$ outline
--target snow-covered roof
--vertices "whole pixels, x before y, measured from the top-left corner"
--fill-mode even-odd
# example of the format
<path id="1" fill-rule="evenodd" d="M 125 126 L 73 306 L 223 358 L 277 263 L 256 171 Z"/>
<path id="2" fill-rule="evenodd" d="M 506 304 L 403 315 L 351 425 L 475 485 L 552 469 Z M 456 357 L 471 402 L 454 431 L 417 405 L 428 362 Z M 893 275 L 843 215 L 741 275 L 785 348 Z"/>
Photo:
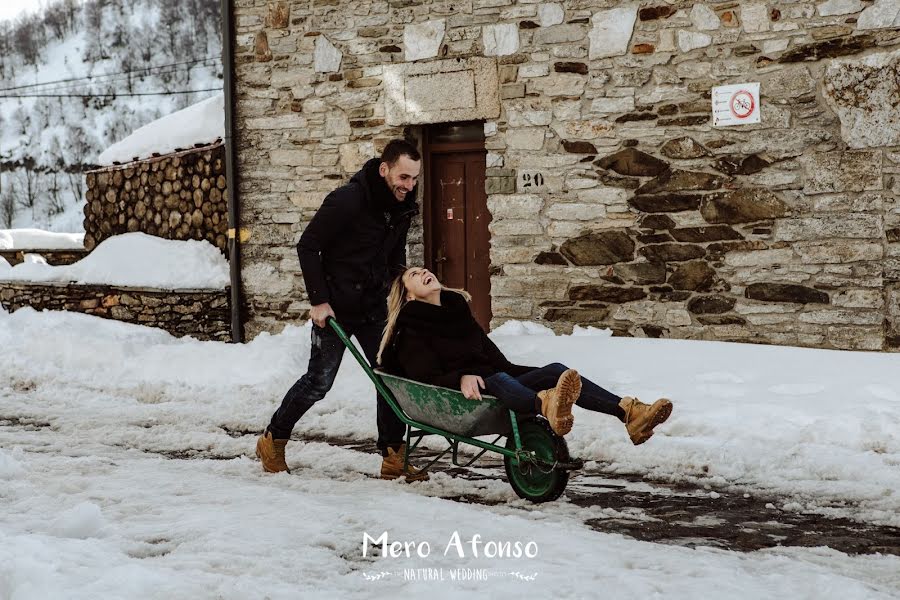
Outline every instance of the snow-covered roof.
<path id="1" fill-rule="evenodd" d="M 208 144 L 224 138 L 224 94 L 220 93 L 212 97 L 161 118 L 135 130 L 131 135 L 113 145 L 100 154 L 97 162 L 101 165 L 110 165 L 148 158 L 155 154 L 166 154 L 181 149 L 189 149 L 198 144 Z"/>

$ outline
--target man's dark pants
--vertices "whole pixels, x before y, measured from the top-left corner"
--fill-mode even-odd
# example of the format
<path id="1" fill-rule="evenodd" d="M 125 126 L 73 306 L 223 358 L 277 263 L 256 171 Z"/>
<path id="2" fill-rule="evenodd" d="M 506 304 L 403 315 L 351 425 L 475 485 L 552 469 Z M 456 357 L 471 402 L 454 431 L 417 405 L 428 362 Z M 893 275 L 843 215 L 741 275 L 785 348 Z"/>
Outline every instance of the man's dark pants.
<path id="1" fill-rule="evenodd" d="M 296 423 L 313 404 L 322 399 L 332 387 L 346 347 L 331 327 L 320 328 L 313 323 L 312 328 L 310 357 L 307 372 L 288 390 L 280 406 L 273 415 L 268 428 L 274 439 L 288 439 Z M 378 448 L 384 454 L 388 446 L 397 447 L 404 442 L 405 427 L 384 399 L 377 395 Z M 370 364 L 374 366 L 384 326 L 383 321 L 358 325 L 343 325 L 348 336 L 355 336 Z"/>

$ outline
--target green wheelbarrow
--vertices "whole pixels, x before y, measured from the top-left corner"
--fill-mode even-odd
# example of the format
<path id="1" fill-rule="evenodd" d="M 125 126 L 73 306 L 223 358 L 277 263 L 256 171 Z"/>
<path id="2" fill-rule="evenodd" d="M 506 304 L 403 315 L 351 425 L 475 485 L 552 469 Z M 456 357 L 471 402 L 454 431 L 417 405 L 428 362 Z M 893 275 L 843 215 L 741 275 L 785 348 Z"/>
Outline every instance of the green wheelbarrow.
<path id="1" fill-rule="evenodd" d="M 403 466 L 408 465 L 410 455 L 424 438 L 430 435 L 443 437 L 450 445 L 422 468 L 428 470 L 450 451 L 453 465 L 467 468 L 488 451 L 502 455 L 509 482 L 518 497 L 537 503 L 555 500 L 564 492 L 569 479 L 569 473 L 582 467 L 583 461 L 571 458 L 565 440 L 553 432 L 549 424 L 543 417 L 523 415 L 507 409 L 494 397 L 483 395 L 481 401 L 467 399 L 460 391 L 421 383 L 373 369 L 334 318 L 327 321 L 373 383 L 378 393 L 406 426 L 406 453 Z M 466 463 L 460 463 L 459 444 L 468 444 L 482 450 Z M 476 438 L 486 436 L 496 436 L 491 442 Z M 505 437 L 505 444 L 497 445 Z"/>

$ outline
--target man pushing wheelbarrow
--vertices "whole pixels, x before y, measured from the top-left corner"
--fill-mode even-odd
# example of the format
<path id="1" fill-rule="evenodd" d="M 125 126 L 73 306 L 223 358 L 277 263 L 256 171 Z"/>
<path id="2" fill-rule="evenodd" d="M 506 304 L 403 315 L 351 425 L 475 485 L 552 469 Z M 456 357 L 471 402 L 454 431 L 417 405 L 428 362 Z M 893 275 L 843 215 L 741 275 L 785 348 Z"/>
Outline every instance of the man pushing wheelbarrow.
<path id="1" fill-rule="evenodd" d="M 391 280 L 404 266 L 407 233 L 413 216 L 418 213 L 415 188 L 421 171 L 421 155 L 407 140 L 397 139 L 387 143 L 380 158 L 372 158 L 344 185 L 330 193 L 304 231 L 298 243 L 298 255 L 311 307 L 312 341 L 307 372 L 289 389 L 257 443 L 256 452 L 266 472 L 289 471 L 285 458 L 285 448 L 296 422 L 331 389 L 346 347 L 334 330 L 327 326 L 327 319 L 336 317 L 349 335 L 355 336 L 369 361 L 374 364 L 386 320 L 386 297 Z M 378 447 L 384 457 L 380 475 L 388 480 L 403 476 L 410 480 L 424 479 L 428 476 L 405 463 L 404 435 L 406 427 L 382 396 L 377 396 Z"/>
<path id="2" fill-rule="evenodd" d="M 632 397 L 620 398 L 558 363 L 539 368 L 510 364 L 477 323 L 468 306 L 467 292 L 447 289 L 425 268 L 404 268 L 406 235 L 413 214 L 417 212 L 413 193 L 419 175 L 420 155 L 410 143 L 397 139 L 387 145 L 381 159 L 373 159 L 344 186 L 329 195 L 301 237 L 298 250 L 311 304 L 312 342 L 308 372 L 291 387 L 256 446 L 266 472 L 288 471 L 284 452 L 291 430 L 302 415 L 331 388 L 345 349 L 349 349 L 375 386 L 378 396 L 378 446 L 383 456 L 381 477 L 389 480 L 403 476 L 408 481 L 427 479 L 427 469 L 450 450 L 458 466 L 458 444 L 465 443 L 482 449 L 465 467 L 489 450 L 503 455 L 509 482 L 519 496 L 539 503 L 557 498 L 568 483 L 568 473 L 582 463 L 570 457 L 563 437 L 573 428 L 572 405 L 618 417 L 635 445 L 644 443 L 671 413 L 672 402 L 661 398 L 649 406 Z M 441 435 L 450 446 L 421 471 L 408 464 L 409 453 L 426 435 Z M 348 339 L 355 334 L 365 354 L 364 359 Z M 475 439 L 480 436 L 497 434 L 493 443 Z M 387 372 L 376 373 L 371 366 L 382 364 Z M 508 438 L 504 448 L 495 444 L 502 436 Z"/>

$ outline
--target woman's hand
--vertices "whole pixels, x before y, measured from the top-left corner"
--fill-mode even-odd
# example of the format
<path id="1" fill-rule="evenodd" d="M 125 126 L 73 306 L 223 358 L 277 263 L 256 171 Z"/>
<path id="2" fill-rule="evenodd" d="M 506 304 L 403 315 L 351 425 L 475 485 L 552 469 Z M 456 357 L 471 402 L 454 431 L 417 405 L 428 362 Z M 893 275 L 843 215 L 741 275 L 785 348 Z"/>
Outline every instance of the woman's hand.
<path id="1" fill-rule="evenodd" d="M 483 380 L 480 376 L 472 375 L 465 375 L 461 377 L 460 384 L 460 388 L 464 396 L 468 399 L 473 399 L 482 400 L 480 389 L 485 389 L 485 385 Z"/>

